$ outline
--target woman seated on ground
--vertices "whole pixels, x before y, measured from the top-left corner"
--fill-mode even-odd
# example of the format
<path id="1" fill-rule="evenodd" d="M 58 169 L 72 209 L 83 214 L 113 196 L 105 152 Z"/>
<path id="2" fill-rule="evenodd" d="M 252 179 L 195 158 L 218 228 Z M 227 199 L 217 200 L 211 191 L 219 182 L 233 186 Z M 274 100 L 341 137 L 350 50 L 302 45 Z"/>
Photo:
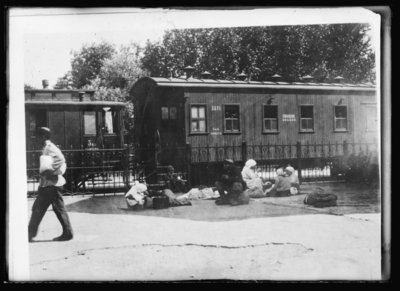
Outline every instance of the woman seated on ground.
<path id="1" fill-rule="evenodd" d="M 300 190 L 300 186 L 298 177 L 295 173 L 295 171 L 293 167 L 289 166 L 287 168 L 286 166 L 285 173 L 287 177 L 288 177 L 291 184 L 291 188 L 290 191 L 292 195 L 297 194 L 298 194 Z"/>
<path id="2" fill-rule="evenodd" d="M 290 190 L 291 184 L 290 179 L 286 174 L 285 176 L 285 172 L 282 167 L 277 169 L 277 174 L 275 178 L 275 181 L 272 187 L 266 191 L 267 196 L 272 197 L 280 197 L 289 196 L 290 194 Z"/>
<path id="3" fill-rule="evenodd" d="M 245 165 L 241 173 L 242 177 L 245 182 L 248 189 L 246 190 L 248 193 L 249 197 L 253 198 L 260 197 L 265 197 L 265 195 L 263 191 L 263 186 L 264 184 L 261 177 L 257 174 L 256 170 L 256 166 L 257 164 L 255 160 L 251 159 L 249 159 L 245 164 Z"/>

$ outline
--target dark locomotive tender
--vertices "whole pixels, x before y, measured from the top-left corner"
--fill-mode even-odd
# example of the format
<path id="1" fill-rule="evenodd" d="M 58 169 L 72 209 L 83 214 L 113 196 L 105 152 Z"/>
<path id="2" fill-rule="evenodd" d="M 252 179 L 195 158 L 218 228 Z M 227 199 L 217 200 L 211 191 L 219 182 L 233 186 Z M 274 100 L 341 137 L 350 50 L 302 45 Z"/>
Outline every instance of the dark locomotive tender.
<path id="1" fill-rule="evenodd" d="M 139 160 L 145 161 L 147 174 L 151 175 L 158 167 L 170 164 L 182 171 L 188 171 L 193 181 L 195 169 L 202 171 L 203 175 L 210 174 L 211 167 L 201 165 L 221 162 L 224 157 L 230 157 L 237 161 L 244 162 L 246 158 L 254 158 L 258 160 L 276 160 L 295 157 L 297 151 L 307 145 L 315 145 L 314 152 L 309 156 L 317 159 L 326 154 L 326 145 L 337 145 L 335 155 L 343 155 L 344 145 L 368 145 L 370 150 L 377 147 L 378 142 L 377 107 L 377 91 L 373 84 L 346 84 L 341 77 L 336 78 L 334 83 L 314 83 L 311 76 L 303 77 L 304 82 L 289 83 L 280 80 L 280 76 L 275 75 L 273 81 L 226 80 L 211 79 L 209 73 L 202 74 L 201 78 L 192 78 L 193 68 L 187 68 L 187 76 L 178 78 L 143 77 L 134 84 L 129 95 L 134 104 L 135 118 L 134 138 Z M 288 145 L 284 150 L 289 152 L 278 154 L 279 145 Z M 201 183 L 200 178 L 194 183 Z"/>

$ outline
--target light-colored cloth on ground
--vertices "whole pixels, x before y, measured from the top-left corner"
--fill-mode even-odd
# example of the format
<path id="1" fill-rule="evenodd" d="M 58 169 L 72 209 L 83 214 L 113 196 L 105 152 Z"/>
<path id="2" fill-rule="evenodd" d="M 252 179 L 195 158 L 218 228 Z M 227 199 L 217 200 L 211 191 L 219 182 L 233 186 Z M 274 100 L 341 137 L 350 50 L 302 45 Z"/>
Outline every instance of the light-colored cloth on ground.
<path id="1" fill-rule="evenodd" d="M 128 206 L 132 207 L 136 205 L 144 205 L 145 201 L 145 193 L 143 192 L 147 191 L 147 187 L 145 184 L 139 183 L 135 183 L 125 195 L 126 201 Z"/>
<path id="2" fill-rule="evenodd" d="M 218 191 L 213 192 L 212 188 L 205 188 L 201 189 L 197 188 L 192 188 L 190 191 L 176 198 L 179 200 L 185 200 L 183 199 L 193 200 L 201 200 L 217 198 L 220 196 L 218 192 Z"/>

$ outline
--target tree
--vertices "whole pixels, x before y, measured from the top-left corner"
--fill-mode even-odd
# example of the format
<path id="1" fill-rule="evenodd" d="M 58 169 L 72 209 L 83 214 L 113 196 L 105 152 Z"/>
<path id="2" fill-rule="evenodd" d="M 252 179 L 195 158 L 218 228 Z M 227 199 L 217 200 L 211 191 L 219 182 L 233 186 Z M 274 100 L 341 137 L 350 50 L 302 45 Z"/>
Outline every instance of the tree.
<path id="1" fill-rule="evenodd" d="M 73 72 L 69 71 L 62 77 L 58 78 L 56 84 L 54 85 L 54 89 L 73 89 L 74 87 L 74 85 L 72 77 L 72 73 Z"/>
<path id="2" fill-rule="evenodd" d="M 72 51 L 73 57 L 71 63 L 72 68 L 71 73 L 73 85 L 74 87 L 79 89 L 86 85 L 89 85 L 91 81 L 95 79 L 98 75 L 102 67 L 105 60 L 111 58 L 115 52 L 114 45 L 108 43 L 103 41 L 102 43 L 98 44 L 85 45 L 78 51 Z"/>
<path id="3" fill-rule="evenodd" d="M 195 29 L 171 30 L 166 32 L 161 43 L 148 42 L 144 49 L 144 55 L 142 59 L 142 68 L 149 71 L 152 76 L 160 76 L 169 77 L 171 74 L 176 77 L 183 74 L 183 68 L 188 65 L 193 66 L 199 74 L 203 70 L 211 71 L 214 78 L 227 79 L 235 78 L 238 73 L 244 72 L 253 80 L 266 80 L 276 73 L 281 74 L 287 81 L 299 81 L 303 75 L 314 75 L 317 81 L 328 81 L 339 75 L 351 82 L 370 82 L 375 79 L 374 70 L 374 56 L 367 33 L 369 26 L 365 24 L 335 24 L 333 25 L 283 26 L 259 27 L 243 27 L 208 29 Z"/>
<path id="4" fill-rule="evenodd" d="M 96 77 L 90 81 L 91 82 L 82 88 L 94 90 L 94 98 L 97 100 L 102 100 L 126 102 L 132 84 L 140 77 L 146 75 L 146 72 L 141 69 L 140 64 L 140 59 L 141 49 L 137 44 L 133 43 L 132 44 L 120 47 L 110 58 L 104 59 L 103 63 Z M 130 132 L 133 130 L 133 106 L 131 102 L 128 102 L 126 108 L 125 128 Z"/>

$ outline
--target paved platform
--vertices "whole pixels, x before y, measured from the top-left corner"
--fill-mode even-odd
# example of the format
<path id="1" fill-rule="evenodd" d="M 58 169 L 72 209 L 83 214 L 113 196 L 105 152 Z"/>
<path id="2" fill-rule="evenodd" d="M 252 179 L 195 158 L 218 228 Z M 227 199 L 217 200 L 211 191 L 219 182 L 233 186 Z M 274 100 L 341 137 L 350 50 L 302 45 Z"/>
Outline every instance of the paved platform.
<path id="1" fill-rule="evenodd" d="M 153 280 L 157 281 L 213 279 L 246 280 L 379 280 L 381 263 L 381 232 L 380 196 L 378 191 L 366 186 L 334 184 L 309 184 L 302 187 L 304 193 L 311 191 L 316 187 L 320 187 L 339 196 L 337 207 L 318 209 L 303 204 L 304 194 L 289 197 L 252 199 L 249 205 L 235 206 L 216 206 L 213 200 L 193 201 L 191 206 L 182 206 L 159 210 L 127 211 L 123 196 L 85 197 L 64 197 L 75 233 L 74 240 L 66 242 L 52 242 L 52 238 L 60 234 L 61 227 L 50 209 L 42 221 L 36 241 L 30 245 L 31 280 L 38 281 L 130 281 Z"/>

